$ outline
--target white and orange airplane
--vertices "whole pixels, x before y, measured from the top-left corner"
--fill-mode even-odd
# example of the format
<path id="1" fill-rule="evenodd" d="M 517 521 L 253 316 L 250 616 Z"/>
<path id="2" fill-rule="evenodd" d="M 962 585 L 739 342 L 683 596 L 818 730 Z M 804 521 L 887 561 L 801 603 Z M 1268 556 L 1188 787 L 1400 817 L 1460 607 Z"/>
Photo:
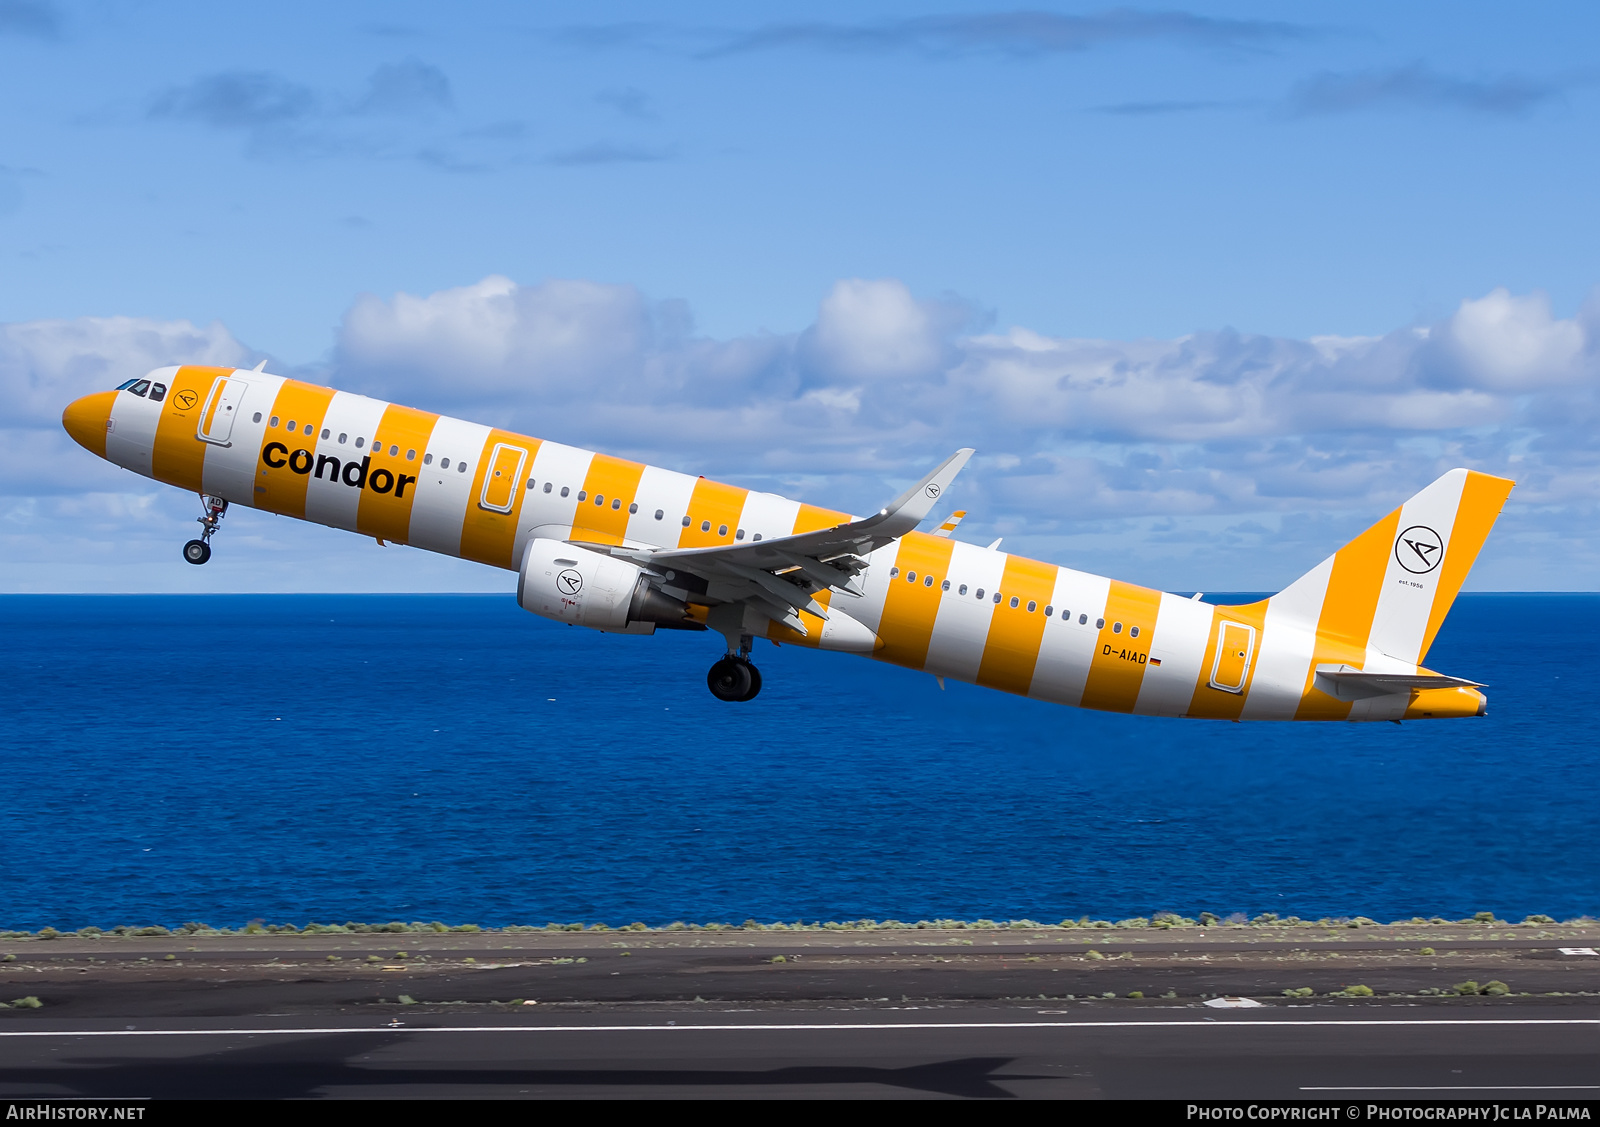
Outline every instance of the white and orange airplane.
<path id="1" fill-rule="evenodd" d="M 754 639 L 855 653 L 1000 690 L 1086 708 L 1138 714 L 1226 719 L 1382 720 L 1483 715 L 1482 685 L 1420 667 L 1514 483 L 1463 468 L 1448 472 L 1278 594 L 1249 605 L 1218 606 L 958 541 L 950 535 L 962 513 L 931 534 L 916 531 L 973 452 L 964 448 L 887 506 L 865 518 L 253 370 L 181 365 L 78 399 L 63 411 L 64 428 L 84 448 L 124 468 L 200 495 L 203 533 L 183 546 L 184 559 L 202 565 L 227 506 L 236 503 L 518 572 L 519 605 L 546 618 L 611 632 L 649 634 L 660 628 L 713 630 L 728 647 L 707 676 L 712 693 L 726 701 L 750 700 L 762 685 L 750 655 Z"/>

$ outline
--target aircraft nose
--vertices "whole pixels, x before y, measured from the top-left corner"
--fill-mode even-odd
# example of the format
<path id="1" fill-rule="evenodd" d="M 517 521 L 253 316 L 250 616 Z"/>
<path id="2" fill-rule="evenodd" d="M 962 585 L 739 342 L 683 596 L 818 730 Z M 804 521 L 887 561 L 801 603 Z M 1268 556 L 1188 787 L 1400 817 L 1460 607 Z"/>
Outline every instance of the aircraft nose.
<path id="1" fill-rule="evenodd" d="M 117 393 L 113 391 L 103 391 L 84 396 L 70 403 L 63 412 L 62 421 L 64 428 L 76 442 L 98 456 L 105 457 L 107 433 L 110 424 L 111 412 Z"/>

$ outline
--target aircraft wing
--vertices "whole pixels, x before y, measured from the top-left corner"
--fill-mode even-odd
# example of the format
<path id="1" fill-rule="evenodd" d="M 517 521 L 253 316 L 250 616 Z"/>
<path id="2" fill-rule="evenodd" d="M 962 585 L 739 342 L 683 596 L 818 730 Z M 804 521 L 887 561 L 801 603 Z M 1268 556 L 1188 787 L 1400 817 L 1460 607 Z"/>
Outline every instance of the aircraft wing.
<path id="1" fill-rule="evenodd" d="M 863 594 L 854 579 L 866 568 L 865 556 L 917 528 L 975 451 L 963 447 L 917 483 L 872 516 L 797 535 L 702 548 L 650 550 L 617 546 L 584 545 L 646 566 L 657 572 L 683 571 L 707 581 L 707 599 L 716 602 L 745 602 L 761 613 L 802 633 L 807 633 L 797 612 L 803 610 L 826 620 L 829 613 L 813 596 L 826 588 L 858 597 Z"/>

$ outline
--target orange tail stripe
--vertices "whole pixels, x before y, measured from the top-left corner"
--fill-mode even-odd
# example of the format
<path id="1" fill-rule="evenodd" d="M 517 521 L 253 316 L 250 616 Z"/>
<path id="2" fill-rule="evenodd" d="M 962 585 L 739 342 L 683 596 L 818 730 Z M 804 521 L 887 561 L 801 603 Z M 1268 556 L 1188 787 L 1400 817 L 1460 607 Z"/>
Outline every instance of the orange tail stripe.
<path id="1" fill-rule="evenodd" d="M 1365 666 L 1366 649 L 1391 548 L 1398 528 L 1399 508 L 1336 552 L 1319 620 L 1317 638 L 1302 700 L 1295 719 L 1346 719 L 1352 704 L 1327 695 L 1314 687 L 1317 664 L 1344 663 Z"/>
<path id="2" fill-rule="evenodd" d="M 1442 563 L 1434 600 L 1420 650 L 1420 660 L 1426 656 L 1442 623 L 1507 499 L 1514 483 L 1506 479 L 1469 471 L 1456 513 L 1445 558 Z"/>

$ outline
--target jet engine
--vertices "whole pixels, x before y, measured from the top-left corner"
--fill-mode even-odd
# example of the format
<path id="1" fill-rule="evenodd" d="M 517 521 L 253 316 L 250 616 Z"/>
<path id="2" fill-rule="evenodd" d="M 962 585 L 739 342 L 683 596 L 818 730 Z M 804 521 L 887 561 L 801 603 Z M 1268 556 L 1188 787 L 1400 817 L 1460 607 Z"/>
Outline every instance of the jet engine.
<path id="1" fill-rule="evenodd" d="M 533 538 L 525 546 L 519 574 L 518 601 L 524 609 L 547 618 L 606 631 L 649 634 L 656 628 L 704 629 L 688 617 L 688 605 L 653 586 L 650 573 L 638 565 L 556 540 Z"/>

